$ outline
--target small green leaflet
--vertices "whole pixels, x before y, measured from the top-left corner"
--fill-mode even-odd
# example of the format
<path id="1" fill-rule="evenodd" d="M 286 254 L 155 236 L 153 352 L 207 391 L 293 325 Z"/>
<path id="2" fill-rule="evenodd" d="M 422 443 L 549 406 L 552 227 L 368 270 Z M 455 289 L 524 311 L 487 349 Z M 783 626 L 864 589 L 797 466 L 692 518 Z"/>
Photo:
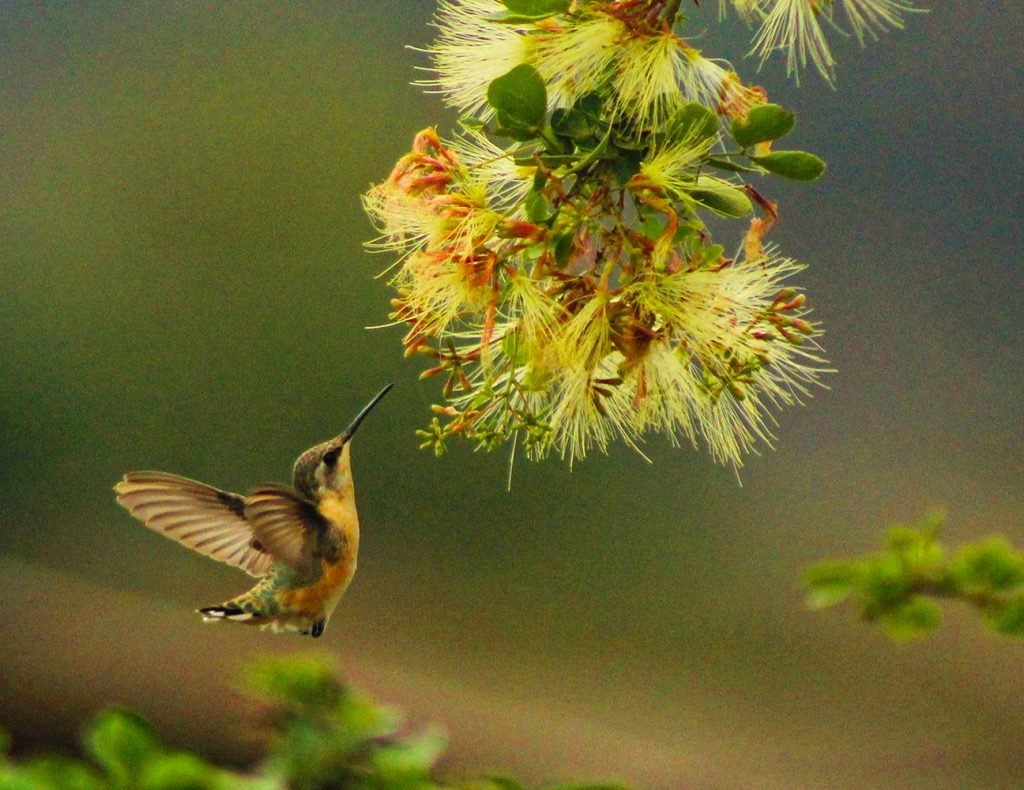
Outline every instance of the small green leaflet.
<path id="1" fill-rule="evenodd" d="M 826 167 L 825 162 L 815 155 L 802 151 L 776 151 L 764 156 L 749 157 L 751 160 L 766 170 L 776 175 L 795 180 L 808 181 L 818 180 L 825 171 Z"/>
<path id="2" fill-rule="evenodd" d="M 508 130 L 514 132 L 537 132 L 542 129 L 547 107 L 546 89 L 542 78 L 535 68 L 527 64 L 521 64 L 490 83 L 487 93 L 488 102 L 497 112 L 499 123 Z"/>
<path id="3" fill-rule="evenodd" d="M 491 17 L 496 21 L 512 23 L 516 22 L 533 21 L 546 18 L 567 11 L 571 4 L 571 0 L 502 0 L 502 4 L 506 7 L 507 11 L 502 14 Z"/>
<path id="4" fill-rule="evenodd" d="M 734 139 L 741 147 L 746 148 L 761 142 L 778 139 L 792 131 L 795 125 L 795 114 L 776 104 L 765 104 L 753 106 L 745 117 L 734 119 L 731 125 L 730 131 Z"/>

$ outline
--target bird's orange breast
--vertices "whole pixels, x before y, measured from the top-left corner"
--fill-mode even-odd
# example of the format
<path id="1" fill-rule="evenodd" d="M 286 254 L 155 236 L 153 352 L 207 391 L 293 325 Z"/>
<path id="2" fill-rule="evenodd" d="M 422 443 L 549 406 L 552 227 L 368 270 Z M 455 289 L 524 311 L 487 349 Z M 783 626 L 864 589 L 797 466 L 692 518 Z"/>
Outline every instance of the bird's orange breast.
<path id="1" fill-rule="evenodd" d="M 290 590 L 281 590 L 280 599 L 284 609 L 295 612 L 302 612 L 312 616 L 318 616 L 333 608 L 353 578 L 356 568 L 356 558 L 354 554 L 344 556 L 340 562 L 329 564 L 323 560 L 323 574 L 318 581 L 306 587 Z"/>
<path id="2" fill-rule="evenodd" d="M 356 570 L 359 544 L 359 526 L 353 498 L 331 497 L 319 503 L 318 509 L 337 529 L 344 538 L 344 548 L 340 560 L 332 564 L 322 559 L 322 575 L 317 581 L 307 587 L 280 591 L 280 602 L 286 610 L 301 612 L 312 617 L 329 616 L 354 576 Z"/>

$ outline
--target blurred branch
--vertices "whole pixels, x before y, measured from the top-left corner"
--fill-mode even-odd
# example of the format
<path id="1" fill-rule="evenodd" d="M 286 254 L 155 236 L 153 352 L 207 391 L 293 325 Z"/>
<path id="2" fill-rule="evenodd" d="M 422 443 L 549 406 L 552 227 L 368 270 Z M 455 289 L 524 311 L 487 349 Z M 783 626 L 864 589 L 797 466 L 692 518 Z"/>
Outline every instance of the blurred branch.
<path id="1" fill-rule="evenodd" d="M 895 640 L 909 640 L 933 632 L 941 623 L 942 612 L 937 600 L 958 600 L 976 611 L 988 628 L 1006 637 L 1024 638 L 1024 553 L 1017 551 L 1005 537 L 994 535 L 963 545 L 954 552 L 942 544 L 937 537 L 943 522 L 943 516 L 935 515 L 924 519 L 920 527 L 897 525 L 892 527 L 882 551 L 855 558 L 823 561 L 807 568 L 803 575 L 809 605 L 816 609 L 830 607 L 854 598 L 864 620 L 881 624 Z"/>

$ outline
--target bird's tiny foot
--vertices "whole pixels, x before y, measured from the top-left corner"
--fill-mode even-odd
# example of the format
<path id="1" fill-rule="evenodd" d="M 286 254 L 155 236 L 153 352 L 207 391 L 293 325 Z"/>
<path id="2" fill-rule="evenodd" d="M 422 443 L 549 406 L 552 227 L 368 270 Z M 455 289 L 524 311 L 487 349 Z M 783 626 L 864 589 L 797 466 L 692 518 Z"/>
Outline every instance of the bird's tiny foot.
<path id="1" fill-rule="evenodd" d="M 319 638 L 323 634 L 325 627 L 325 622 L 321 620 L 313 624 L 312 629 L 310 633 L 313 638 Z"/>

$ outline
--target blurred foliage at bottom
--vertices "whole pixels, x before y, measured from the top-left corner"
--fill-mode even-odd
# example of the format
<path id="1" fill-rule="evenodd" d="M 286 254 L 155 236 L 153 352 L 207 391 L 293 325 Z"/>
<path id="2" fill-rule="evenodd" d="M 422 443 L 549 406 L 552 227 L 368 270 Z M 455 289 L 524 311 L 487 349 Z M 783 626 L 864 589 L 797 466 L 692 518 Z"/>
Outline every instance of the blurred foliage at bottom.
<path id="1" fill-rule="evenodd" d="M 244 668 L 243 689 L 261 702 L 270 734 L 266 756 L 252 773 L 241 773 L 214 765 L 192 753 L 167 747 L 147 722 L 129 711 L 113 708 L 100 712 L 83 729 L 81 743 L 86 760 L 51 754 L 17 761 L 8 757 L 9 738 L 0 731 L 0 790 L 106 790 L 115 789 L 164 790 L 256 790 L 339 788 L 366 790 L 525 790 L 524 786 L 510 778 L 493 774 L 456 782 L 436 778 L 435 767 L 447 744 L 444 734 L 434 727 L 417 734 L 401 733 L 402 717 L 396 710 L 379 706 L 357 695 L 338 680 L 329 662 L 321 658 L 265 658 Z M 619 784 L 562 784 L 548 790 L 620 790 Z"/>

